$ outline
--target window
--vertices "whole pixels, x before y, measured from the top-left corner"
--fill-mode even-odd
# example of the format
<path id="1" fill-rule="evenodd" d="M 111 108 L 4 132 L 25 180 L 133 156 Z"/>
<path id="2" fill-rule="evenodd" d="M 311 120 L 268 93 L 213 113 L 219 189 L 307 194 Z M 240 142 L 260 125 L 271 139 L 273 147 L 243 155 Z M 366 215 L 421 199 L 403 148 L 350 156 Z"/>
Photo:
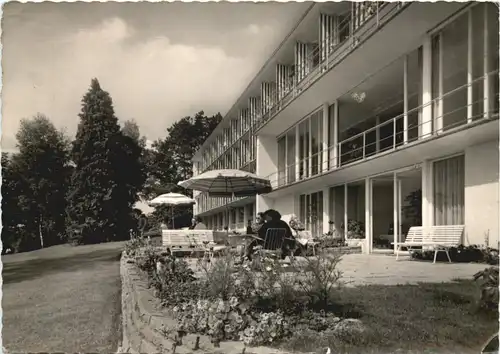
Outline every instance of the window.
<path id="1" fill-rule="evenodd" d="M 309 120 L 305 120 L 304 122 L 300 123 L 299 128 L 299 173 L 300 179 L 303 179 L 309 177 L 309 156 L 310 158 L 309 149 Z"/>
<path id="2" fill-rule="evenodd" d="M 287 155 L 286 146 L 286 135 L 278 140 L 278 186 L 283 186 L 286 182 L 286 153 Z"/>
<path id="3" fill-rule="evenodd" d="M 474 6 L 444 28 L 433 37 L 432 56 L 432 95 L 434 102 L 433 114 L 435 122 L 435 127 L 438 131 L 455 128 L 471 120 L 483 118 L 485 113 L 496 114 L 498 110 L 498 20 L 496 4 L 482 3 Z M 489 78 L 488 92 L 485 97 L 484 86 L 485 78 Z M 488 45 L 485 49 L 485 22 L 487 22 Z M 472 98 L 469 103 L 468 92 L 468 87 L 472 87 Z M 485 108 L 485 98 L 489 98 L 489 107 Z M 469 63 L 469 50 L 472 54 Z M 469 42 L 469 30 L 472 35 Z M 469 81 L 469 68 L 471 69 Z"/>
<path id="4" fill-rule="evenodd" d="M 464 225 L 464 220 L 465 176 L 464 155 L 433 162 L 433 194 L 434 216 L 434 225 Z"/>
<path id="5" fill-rule="evenodd" d="M 295 182 L 296 176 L 295 177 L 296 171 L 295 161 L 296 153 L 296 142 L 295 144 L 296 136 L 296 129 L 291 129 L 286 135 L 286 154 L 287 174 L 287 183 L 291 183 Z"/>
<path id="6" fill-rule="evenodd" d="M 314 238 L 322 234 L 323 230 L 323 191 L 313 193 L 300 195 L 299 200 L 299 219 L 304 223 L 306 230 L 310 230 Z"/>

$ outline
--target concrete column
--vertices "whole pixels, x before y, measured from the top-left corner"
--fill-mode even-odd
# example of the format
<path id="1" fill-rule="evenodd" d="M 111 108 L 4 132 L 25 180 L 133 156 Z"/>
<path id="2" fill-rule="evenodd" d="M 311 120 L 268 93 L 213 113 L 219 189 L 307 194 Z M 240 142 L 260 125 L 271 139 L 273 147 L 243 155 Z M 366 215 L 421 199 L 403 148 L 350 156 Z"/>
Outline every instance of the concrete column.
<path id="1" fill-rule="evenodd" d="M 338 135 L 339 137 L 338 128 L 339 112 L 338 101 L 335 101 L 334 105 L 333 120 L 333 135 L 332 152 L 332 156 L 330 156 L 330 168 L 336 168 L 341 164 L 339 163 L 340 159 L 338 145 Z"/>
<path id="2" fill-rule="evenodd" d="M 422 83 L 423 87 L 422 94 L 422 112 L 421 119 L 419 122 L 419 138 L 424 139 L 430 137 L 432 133 L 432 120 L 433 116 L 432 111 L 432 47 L 431 36 L 426 36 L 423 46 L 423 71 Z"/>
<path id="3" fill-rule="evenodd" d="M 363 250 L 365 254 L 371 253 L 373 242 L 372 228 L 371 226 L 372 222 L 371 203 L 371 183 L 369 178 L 366 178 L 365 181 L 365 246 Z"/>
<path id="4" fill-rule="evenodd" d="M 422 163 L 422 227 L 426 228 L 432 225 L 431 215 L 433 211 L 432 204 L 432 175 L 431 162 L 427 160 Z"/>
<path id="5" fill-rule="evenodd" d="M 313 161 L 312 156 L 312 127 L 311 120 L 309 117 L 307 120 L 309 134 L 308 135 L 308 141 L 309 139 L 308 148 L 308 164 L 307 162 L 308 172 L 307 177 L 311 177 L 312 175 L 312 165 Z"/>
<path id="6" fill-rule="evenodd" d="M 398 187 L 397 174 L 395 171 L 393 174 L 393 225 L 394 223 L 393 229 L 393 233 L 394 251 L 396 251 L 397 247 L 397 243 L 399 243 L 399 229 L 398 225 L 400 224 L 399 217 L 398 208 L 399 210 L 398 199 Z"/>
<path id="7" fill-rule="evenodd" d="M 348 187 L 347 183 L 345 184 L 344 185 L 344 231 L 344 237 L 347 238 L 348 227 Z"/>
<path id="8" fill-rule="evenodd" d="M 408 55 L 405 55 L 404 60 L 403 86 L 404 103 L 403 124 L 403 143 L 406 144 L 408 143 L 408 88 Z"/>
<path id="9" fill-rule="evenodd" d="M 473 64 L 472 66 L 473 54 L 472 50 L 473 46 L 473 41 L 472 24 L 473 26 L 472 17 L 472 11 L 470 8 L 467 13 L 468 17 L 468 27 L 467 50 L 467 123 L 471 123 L 473 115 L 473 89 L 472 85 L 473 81 Z"/>
<path id="10" fill-rule="evenodd" d="M 329 105 L 326 101 L 323 105 L 323 118 L 322 116 L 323 125 L 322 123 L 323 128 L 321 133 L 322 135 L 322 144 L 320 148 L 322 151 L 322 155 L 321 153 L 322 158 L 320 172 L 328 171 L 329 166 L 328 165 L 328 141 L 329 135 L 328 137 L 329 131 Z"/>
<path id="11" fill-rule="evenodd" d="M 297 124 L 294 129 L 295 129 L 295 172 L 296 176 L 295 181 L 299 181 L 300 177 L 300 163 L 301 163 L 299 158 L 300 156 L 300 138 L 298 126 Z"/>
<path id="12" fill-rule="evenodd" d="M 490 114 L 490 81 L 489 70 L 490 70 L 489 66 L 490 56 L 489 51 L 490 53 L 489 46 L 489 41 L 488 20 L 489 22 L 488 16 L 488 12 L 487 10 L 489 6 L 485 6 L 488 4 L 483 4 L 484 10 L 484 25 L 483 29 L 484 33 L 484 45 L 483 43 L 484 52 L 483 59 L 484 57 L 484 62 L 483 66 L 484 70 L 484 80 L 483 85 L 484 85 L 483 89 L 484 99 L 483 107 L 484 113 L 484 118 L 489 118 Z"/>
<path id="13" fill-rule="evenodd" d="M 335 226 L 338 231 L 341 225 L 337 224 L 336 215 L 336 199 L 337 197 L 336 192 L 336 188 L 331 188 L 331 191 L 329 191 L 328 199 L 329 211 L 328 209 L 329 215 L 330 216 L 331 214 L 331 219 L 329 216 L 329 220 L 331 220 L 335 222 Z"/>
<path id="14" fill-rule="evenodd" d="M 323 188 L 322 192 L 323 196 L 323 228 L 322 233 L 325 234 L 329 232 L 329 217 L 330 213 L 329 212 L 329 204 L 330 206 L 329 199 L 329 188 Z"/>

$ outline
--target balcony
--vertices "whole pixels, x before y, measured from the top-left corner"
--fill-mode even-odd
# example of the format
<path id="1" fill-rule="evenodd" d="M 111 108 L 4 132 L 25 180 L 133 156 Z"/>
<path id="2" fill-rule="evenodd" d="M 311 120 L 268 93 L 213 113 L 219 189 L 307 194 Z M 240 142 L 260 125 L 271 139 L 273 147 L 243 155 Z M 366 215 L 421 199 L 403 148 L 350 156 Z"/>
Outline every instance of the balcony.
<path id="1" fill-rule="evenodd" d="M 418 163 L 427 158 L 436 158 L 463 150 L 466 146 L 498 138 L 499 96 L 498 88 L 499 74 L 498 69 L 485 76 L 477 78 L 469 84 L 463 85 L 435 98 L 431 102 L 408 110 L 404 113 L 395 115 L 365 129 L 347 129 L 345 138 L 317 152 L 311 153 L 301 153 L 298 159 L 281 156 L 281 161 L 296 161 L 292 163 L 280 163 L 277 171 L 267 176 L 270 180 L 274 191 L 268 195 L 273 198 L 290 193 L 294 186 L 301 189 L 306 189 L 301 185 L 320 186 L 331 185 L 332 181 L 341 183 L 336 177 L 342 170 L 344 179 L 364 178 L 378 169 L 392 169 L 405 167 L 413 162 Z M 491 96 L 487 98 L 481 97 L 469 102 L 466 95 L 486 81 L 492 82 Z M 430 119 L 424 120 L 424 110 L 431 108 L 438 113 L 444 101 L 446 108 L 442 115 L 432 114 Z M 310 152 L 315 150 L 303 144 Z M 365 120 L 356 125 L 362 127 Z M 459 97 L 465 98 L 461 105 Z M 489 107 L 485 114 L 484 107 Z M 404 154 L 396 154 L 404 150 Z M 313 180 L 317 182 L 304 183 Z M 354 174 L 353 169 L 358 170 Z"/>
<path id="2" fill-rule="evenodd" d="M 258 117 L 255 130 L 257 131 L 317 81 L 321 78 L 332 68 L 347 57 L 356 47 L 366 40 L 385 24 L 411 3 L 395 2 L 390 3 L 384 2 L 364 2 L 360 3 L 354 3 L 351 11 L 343 17 L 336 30 L 339 34 L 339 42 L 332 45 L 330 38 L 319 43 L 306 59 L 304 65 L 297 68 L 286 87 L 286 92 L 282 93 L 278 93 L 273 106 L 268 109 L 264 114 Z M 361 3 L 363 7 L 356 5 Z"/>
<path id="3" fill-rule="evenodd" d="M 393 60 L 417 48 L 430 31 L 454 14 L 468 5 L 463 3 L 439 2 L 433 4 L 413 2 L 405 3 L 384 3 L 375 13 L 370 15 L 358 28 L 349 32 L 349 36 L 336 46 L 326 62 L 320 62 L 319 66 L 309 72 L 307 77 L 302 81 L 295 83 L 291 92 L 284 98 L 278 101 L 268 114 L 262 117 L 257 128 L 257 134 L 279 135 L 287 128 L 295 124 L 322 104 L 326 102 L 332 102 L 367 77 L 378 71 Z M 411 20 L 412 26 L 407 26 Z"/>

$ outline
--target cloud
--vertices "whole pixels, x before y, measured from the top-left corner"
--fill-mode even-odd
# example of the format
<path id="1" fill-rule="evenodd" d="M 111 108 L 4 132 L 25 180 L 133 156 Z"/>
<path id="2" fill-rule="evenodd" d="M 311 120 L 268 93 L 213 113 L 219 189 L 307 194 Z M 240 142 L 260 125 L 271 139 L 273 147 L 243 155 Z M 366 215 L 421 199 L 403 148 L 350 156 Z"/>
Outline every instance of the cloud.
<path id="1" fill-rule="evenodd" d="M 4 59 L 3 115 L 2 130 L 4 134 L 3 147 L 10 148 L 21 118 L 41 112 L 50 117 L 58 127 L 67 127 L 69 133 L 74 134 L 77 125 L 81 99 L 88 89 L 91 78 L 98 77 L 102 87 L 112 95 L 117 116 L 123 120 L 134 118 L 140 126 L 141 132 L 151 140 L 164 136 L 166 129 L 175 120 L 203 109 L 208 115 L 227 108 L 241 93 L 260 63 L 252 57 L 239 57 L 227 54 L 222 48 L 214 45 L 208 46 L 173 43 L 167 36 L 158 36 L 139 41 L 133 40 L 136 30 L 120 18 L 110 18 L 93 27 L 62 34 L 56 38 L 15 48 L 10 54 L 10 60 Z M 13 52 L 19 60 L 14 63 Z M 11 43 L 3 47 L 9 50 Z M 10 34 L 4 31 L 4 37 Z"/>

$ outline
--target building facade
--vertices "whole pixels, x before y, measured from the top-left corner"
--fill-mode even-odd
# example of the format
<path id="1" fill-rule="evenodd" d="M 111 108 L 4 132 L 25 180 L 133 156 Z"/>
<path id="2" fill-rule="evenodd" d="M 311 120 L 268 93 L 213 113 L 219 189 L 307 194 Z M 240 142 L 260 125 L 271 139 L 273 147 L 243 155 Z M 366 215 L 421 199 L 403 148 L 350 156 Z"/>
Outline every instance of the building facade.
<path id="1" fill-rule="evenodd" d="M 342 2 L 308 4 L 300 21 L 258 74 L 195 156 L 193 169 L 195 174 L 211 169 L 234 168 L 250 171 L 270 179 L 273 189 L 271 193 L 250 198 L 211 198 L 204 194 L 196 194 L 197 204 L 194 211 L 212 229 L 240 229 L 259 212 L 273 207 L 285 216 L 296 214 L 314 234 L 333 232 L 343 233 L 349 238 L 366 240 L 366 253 L 402 238 L 409 227 L 415 225 L 465 225 L 464 244 L 487 244 L 498 248 L 499 232 L 499 33 L 498 8 L 494 3 L 425 3 Z"/>

